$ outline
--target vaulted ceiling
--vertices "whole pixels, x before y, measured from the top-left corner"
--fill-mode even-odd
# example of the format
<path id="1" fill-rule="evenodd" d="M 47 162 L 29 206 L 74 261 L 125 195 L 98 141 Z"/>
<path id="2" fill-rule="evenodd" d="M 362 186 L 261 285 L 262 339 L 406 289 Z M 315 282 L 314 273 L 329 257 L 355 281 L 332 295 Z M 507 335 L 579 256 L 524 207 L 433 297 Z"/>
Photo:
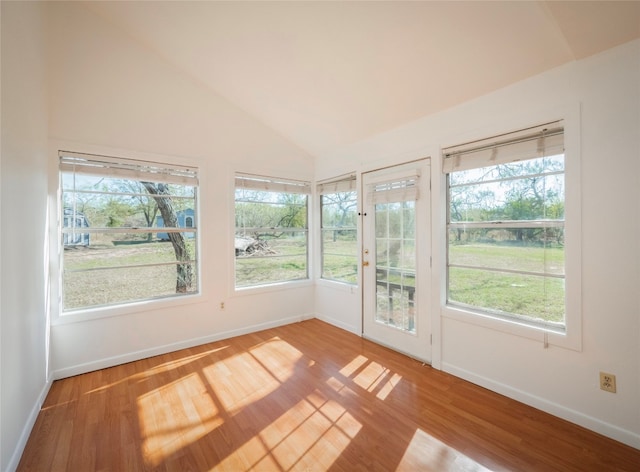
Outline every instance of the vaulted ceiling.
<path id="1" fill-rule="evenodd" d="M 640 37 L 640 2 L 582 1 L 358 2 L 165 2 L 143 1 L 139 2 L 90 2 L 85 5 L 184 71 L 315 156 L 447 108 L 563 64 L 580 59 Z"/>

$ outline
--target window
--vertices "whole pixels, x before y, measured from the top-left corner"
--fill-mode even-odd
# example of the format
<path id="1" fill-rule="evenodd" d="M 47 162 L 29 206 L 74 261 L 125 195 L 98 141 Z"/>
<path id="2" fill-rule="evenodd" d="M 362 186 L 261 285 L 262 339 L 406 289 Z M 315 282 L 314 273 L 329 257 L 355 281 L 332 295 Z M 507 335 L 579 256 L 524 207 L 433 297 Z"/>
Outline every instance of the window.
<path id="1" fill-rule="evenodd" d="M 308 196 L 310 192 L 310 183 L 258 176 L 237 174 L 235 180 L 235 288 L 243 288 L 304 279 L 308 279 Z"/>
<path id="2" fill-rule="evenodd" d="M 318 184 L 317 190 L 320 195 L 321 219 L 321 277 L 325 279 L 353 284 L 357 282 L 358 267 L 357 246 L 357 196 L 355 175 L 342 179 Z"/>
<path id="3" fill-rule="evenodd" d="M 96 307 L 117 305 L 137 301 L 194 294 L 198 292 L 197 249 L 197 208 L 198 173 L 196 168 L 92 155 L 60 152 L 61 207 L 62 301 L 63 312 Z M 185 225 L 185 215 L 192 219 L 192 226 Z"/>
<path id="4" fill-rule="evenodd" d="M 447 301 L 448 305 L 541 327 L 549 331 L 563 333 L 566 327 L 565 312 L 565 186 L 564 132 L 562 122 L 554 122 L 538 127 L 444 150 L 443 170 L 447 175 L 447 237 L 448 241 L 447 268 Z"/>

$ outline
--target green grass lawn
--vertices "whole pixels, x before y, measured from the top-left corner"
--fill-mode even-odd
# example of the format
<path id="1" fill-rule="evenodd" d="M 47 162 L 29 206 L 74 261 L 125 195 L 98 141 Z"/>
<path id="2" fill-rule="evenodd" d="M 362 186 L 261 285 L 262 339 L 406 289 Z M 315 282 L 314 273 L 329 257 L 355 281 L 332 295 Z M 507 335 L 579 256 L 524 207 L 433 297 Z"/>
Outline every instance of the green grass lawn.
<path id="1" fill-rule="evenodd" d="M 244 287 L 270 283 L 304 279 L 308 277 L 307 256 L 306 242 L 305 238 L 279 238 L 267 240 L 269 251 L 263 254 L 258 254 L 236 257 L 235 266 L 237 287 Z"/>
<path id="2" fill-rule="evenodd" d="M 69 309 L 128 301 L 175 294 L 176 280 L 176 269 L 174 264 L 138 268 L 116 269 L 112 267 L 145 264 L 173 263 L 176 259 L 170 242 L 160 242 L 114 245 L 103 242 L 86 248 L 66 249 L 64 253 L 64 283 L 65 307 Z M 564 279 L 507 273 L 470 268 L 451 267 L 449 277 L 449 300 L 478 308 L 491 308 L 496 311 L 554 322 L 564 322 Z M 492 244 L 470 244 L 451 246 L 450 259 L 455 264 L 558 274 L 564 274 L 564 249 L 558 248 L 503 246 Z M 269 241 L 273 253 L 259 257 L 252 256 L 236 258 L 236 270 L 237 286 L 249 286 L 258 284 L 307 278 L 307 258 L 304 240 L 289 239 Z M 325 277 L 355 283 L 357 279 L 357 258 L 353 253 L 354 241 L 336 241 L 327 246 L 328 251 L 324 260 L 323 273 Z M 414 285 L 414 280 L 405 280 L 404 285 Z M 389 282 L 402 283 L 391 279 L 394 275 L 390 275 Z M 189 240 L 192 251 L 194 242 Z M 84 270 L 98 268 L 105 270 Z"/>
<path id="3" fill-rule="evenodd" d="M 564 273 L 564 249 L 559 247 L 545 248 L 538 246 L 524 246 L 489 244 L 463 244 L 450 246 L 449 260 L 450 264 L 491 267 L 498 269 L 513 269 L 530 272 L 546 272 L 560 275 Z"/>
<path id="4" fill-rule="evenodd" d="M 451 267 L 449 273 L 449 301 L 461 303 L 474 307 L 491 309 L 497 312 L 519 315 L 529 318 L 553 322 L 564 322 L 565 302 L 564 279 L 477 269 Z M 564 250 L 560 248 L 531 247 L 470 244 L 470 245 L 451 245 L 450 263 L 471 266 L 490 267 L 496 269 L 512 269 L 537 273 L 564 274 Z"/>
<path id="5" fill-rule="evenodd" d="M 332 232 L 327 232 L 322 243 L 323 260 L 322 265 L 322 277 L 328 279 L 351 283 L 356 283 L 358 270 L 357 263 L 357 244 L 355 233 L 350 233 L 344 236 L 339 235 L 334 238 Z"/>
<path id="6" fill-rule="evenodd" d="M 104 241 L 87 247 L 67 248 L 64 252 L 64 275 L 63 279 L 64 289 L 64 305 L 66 310 L 89 307 L 175 295 L 176 291 L 176 260 L 172 244 L 168 242 L 158 242 L 114 245 Z M 195 292 L 197 285 L 197 273 L 194 269 L 194 277 L 191 290 Z M 164 265 L 155 265 L 144 267 L 117 268 L 116 267 L 168 263 Z M 193 255 L 194 241 L 188 239 L 186 243 Z"/>

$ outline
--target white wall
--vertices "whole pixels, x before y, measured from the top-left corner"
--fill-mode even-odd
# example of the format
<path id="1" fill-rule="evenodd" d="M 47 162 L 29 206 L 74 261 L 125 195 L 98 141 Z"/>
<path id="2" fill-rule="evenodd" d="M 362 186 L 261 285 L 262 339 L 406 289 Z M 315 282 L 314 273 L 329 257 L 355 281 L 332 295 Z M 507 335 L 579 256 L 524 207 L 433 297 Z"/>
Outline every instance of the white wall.
<path id="1" fill-rule="evenodd" d="M 42 5 L 28 2 L 1 2 L 2 57 L 1 88 L 2 111 L 1 172 L 1 271 L 0 410 L 0 470 L 14 470 L 48 388 L 47 375 L 47 330 L 46 309 L 47 271 L 45 250 L 47 238 L 46 190 L 47 182 L 47 111 L 44 39 Z"/>
<path id="2" fill-rule="evenodd" d="M 362 319 L 361 312 L 362 294 L 359 286 L 332 282 L 328 281 L 318 281 L 315 288 L 315 316 L 319 319 L 338 327 L 358 335 L 362 335 Z"/>
<path id="3" fill-rule="evenodd" d="M 66 376 L 207 341 L 300 319 L 313 313 L 313 285 L 309 283 L 282 290 L 240 295 L 233 293 L 232 269 L 233 259 L 233 174 L 235 170 L 257 172 L 284 177 L 312 179 L 314 162 L 311 157 L 200 83 L 185 75 L 154 52 L 113 26 L 101 17 L 76 3 L 49 3 L 50 140 L 51 198 L 55 195 L 57 149 L 106 153 L 126 157 L 151 157 L 199 165 L 201 173 L 200 199 L 201 285 L 202 297 L 161 307 L 139 307 L 122 316 L 73 318 L 52 316 L 51 341 L 52 367 L 56 377 Z M 225 302 L 225 310 L 220 309 L 220 302 Z"/>
<path id="4" fill-rule="evenodd" d="M 323 178 L 339 173 L 347 166 L 363 169 L 428 156 L 432 156 L 432 199 L 434 238 L 434 275 L 433 293 L 442 293 L 444 285 L 444 186 L 439 155 L 442 147 L 515 129 L 524 123 L 534 124 L 543 117 L 562 115 L 563 110 L 581 110 L 582 272 L 582 350 L 578 351 L 552 346 L 545 350 L 542 343 L 447 317 L 441 300 L 434 300 L 432 316 L 434 343 L 433 362 L 435 366 L 640 448 L 640 330 L 638 221 L 640 197 L 640 41 L 635 41 L 596 56 L 564 66 L 438 114 L 427 117 L 317 159 L 315 173 Z M 612 394 L 599 390 L 599 370 L 617 375 L 618 393 Z M 321 306 L 322 312 L 340 313 L 339 306 L 350 302 L 349 295 L 332 297 L 331 307 Z M 351 315 L 344 315 L 343 323 L 352 324 Z"/>

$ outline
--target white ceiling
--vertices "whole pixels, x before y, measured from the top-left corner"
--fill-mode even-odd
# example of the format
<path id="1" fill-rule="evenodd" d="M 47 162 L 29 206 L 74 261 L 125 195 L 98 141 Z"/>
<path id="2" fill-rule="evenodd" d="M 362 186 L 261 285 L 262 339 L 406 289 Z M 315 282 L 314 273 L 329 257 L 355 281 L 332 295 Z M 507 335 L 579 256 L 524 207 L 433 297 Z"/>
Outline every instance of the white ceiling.
<path id="1" fill-rule="evenodd" d="M 316 156 L 426 115 L 431 114 L 573 60 L 579 59 L 640 37 L 640 2 L 512 1 L 432 2 L 165 2 L 145 1 L 141 2 L 92 2 L 85 4 L 178 67 L 304 149 Z"/>

